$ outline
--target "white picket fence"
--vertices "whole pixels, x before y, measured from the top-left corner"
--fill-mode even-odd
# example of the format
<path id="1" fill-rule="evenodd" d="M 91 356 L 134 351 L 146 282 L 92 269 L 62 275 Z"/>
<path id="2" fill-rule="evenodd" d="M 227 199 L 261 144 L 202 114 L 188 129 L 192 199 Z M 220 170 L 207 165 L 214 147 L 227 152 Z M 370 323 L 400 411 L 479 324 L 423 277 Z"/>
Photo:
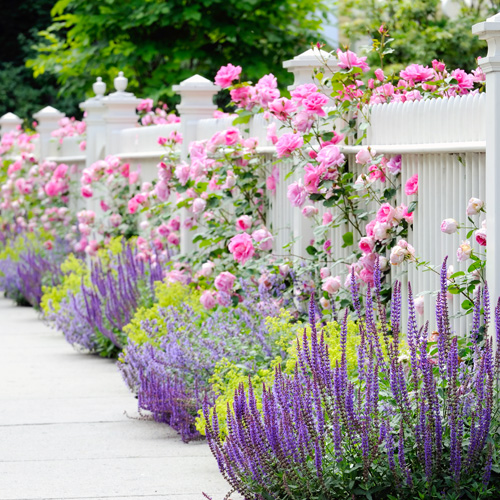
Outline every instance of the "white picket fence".
<path id="1" fill-rule="evenodd" d="M 486 155 L 487 147 L 491 165 L 500 158 L 500 148 L 495 146 L 500 136 L 500 92 L 492 92 L 500 87 L 500 67 L 490 68 L 495 57 L 495 39 L 500 48 L 500 14 L 473 29 L 490 43 L 493 53 L 480 61 L 486 73 L 488 93 L 405 103 L 378 104 L 371 107 L 370 125 L 364 143 L 387 155 L 402 154 L 401 184 L 396 196 L 397 203 L 409 204 L 414 199 L 418 200 L 413 229 L 409 238 L 420 259 L 438 266 L 446 255 L 456 271 L 466 269 L 467 263 L 459 264 L 455 255 L 462 235 L 442 235 L 439 225 L 444 218 L 453 217 L 466 222 L 465 208 L 469 199 L 475 197 L 486 200 L 488 211 L 488 236 L 489 260 L 496 261 L 497 231 L 493 228 L 497 211 L 500 217 L 500 201 L 496 203 L 496 196 L 487 196 L 487 176 L 490 183 L 491 170 L 486 174 Z M 179 130 L 184 136 L 182 156 L 187 159 L 187 145 L 190 141 L 209 139 L 214 133 L 232 126 L 232 118 L 215 119 L 213 99 L 219 88 L 207 79 L 196 75 L 173 88 L 182 98 L 178 109 L 181 119 L 179 124 L 138 127 L 135 109 L 138 100 L 124 89 L 123 78 L 117 78 L 116 91 L 105 98 L 102 88 L 98 86 L 98 95 L 82 104 L 87 113 L 87 150 L 81 152 L 74 137 L 64 139 L 62 145 L 50 139 L 50 132 L 55 129 L 61 114 L 51 108 L 46 108 L 36 115 L 39 124 L 40 138 L 38 150 L 41 155 L 59 162 L 87 166 L 110 153 L 116 154 L 135 167 L 140 167 L 142 180 L 152 180 L 156 174 L 156 166 L 163 150 L 157 143 L 159 137 L 166 137 L 174 130 Z M 283 181 L 292 164 L 289 159 L 279 164 L 281 178 L 276 195 L 270 199 L 269 225 L 275 235 L 275 254 L 285 255 L 289 252 L 304 255 L 305 248 L 313 237 L 310 220 L 303 217 L 299 208 L 292 208 L 287 198 L 287 185 L 294 180 Z M 403 265 L 393 269 L 393 278 L 411 280 L 416 295 L 437 290 L 439 281 L 437 273 L 417 271 L 414 265 Z M 294 86 L 312 81 L 313 69 L 320 65 L 317 50 L 313 49 L 283 64 L 295 75 Z M 248 125 L 240 126 L 241 130 L 249 129 L 249 136 L 259 137 L 259 152 L 272 158 L 276 150 L 266 139 L 267 123 L 262 116 L 256 116 Z M 332 230 L 333 256 L 349 260 L 353 248 L 342 249 L 342 230 Z M 407 179 L 417 173 L 419 177 L 418 196 L 409 197 L 404 194 L 404 185 Z M 489 265 L 488 281 L 495 297 L 500 291 L 500 273 Z M 344 146 L 344 154 L 349 155 L 351 168 L 356 169 L 353 157 L 360 147 Z M 184 232 L 182 251 L 189 252 L 191 234 Z M 425 298 L 428 319 L 435 299 L 429 294 Z M 0 119 L 3 132 L 12 128 L 12 114 L 8 120 Z M 453 313 L 460 311 L 460 298 L 452 299 Z M 283 245 L 296 238 L 291 250 L 283 250 Z M 460 320 L 458 328 L 465 329 L 465 320 Z M 338 274 L 346 271 L 340 268 Z"/>

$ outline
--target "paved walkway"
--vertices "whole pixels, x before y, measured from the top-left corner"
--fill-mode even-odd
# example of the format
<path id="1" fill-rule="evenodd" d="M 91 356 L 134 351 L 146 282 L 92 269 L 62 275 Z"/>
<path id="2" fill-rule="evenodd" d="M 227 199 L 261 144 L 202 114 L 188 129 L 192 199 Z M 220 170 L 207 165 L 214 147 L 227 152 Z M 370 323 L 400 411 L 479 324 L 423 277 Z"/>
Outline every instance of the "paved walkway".
<path id="1" fill-rule="evenodd" d="M 202 491 L 220 500 L 229 489 L 221 477 L 205 442 L 184 444 L 173 430 L 167 426 L 150 421 L 131 418 L 137 415 L 136 401 L 126 388 L 113 362 L 93 356 L 77 353 L 64 340 L 63 336 L 43 323 L 32 309 L 15 307 L 10 301 L 0 298 L 0 500 L 113 499 L 119 500 L 134 499 L 203 500 Z"/>

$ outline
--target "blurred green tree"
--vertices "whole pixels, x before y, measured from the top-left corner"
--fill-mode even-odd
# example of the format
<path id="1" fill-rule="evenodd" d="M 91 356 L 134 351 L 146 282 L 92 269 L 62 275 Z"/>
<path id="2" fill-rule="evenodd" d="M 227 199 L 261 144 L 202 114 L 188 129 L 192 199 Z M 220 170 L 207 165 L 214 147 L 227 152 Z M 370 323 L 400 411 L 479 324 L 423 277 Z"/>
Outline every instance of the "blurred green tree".
<path id="1" fill-rule="evenodd" d="M 197 73 L 212 80 L 220 66 L 229 63 L 242 66 L 245 77 L 254 80 L 271 71 L 285 84 L 290 81 L 290 75 L 282 67 L 282 62 L 308 49 L 311 43 L 321 40 L 321 24 L 326 15 L 326 6 L 322 0 L 58 0 L 52 10 L 52 24 L 40 32 L 41 38 L 36 46 L 36 56 L 27 62 L 36 77 L 48 73 L 56 76 L 64 94 L 84 96 L 97 76 L 101 76 L 109 85 L 120 69 L 129 79 L 129 89 L 141 96 L 172 102 L 171 86 Z"/>
<path id="2" fill-rule="evenodd" d="M 449 68 L 461 68 L 469 71 L 476 67 L 476 57 L 485 55 L 486 43 L 472 35 L 471 28 L 473 24 L 483 21 L 489 16 L 500 11 L 500 0 L 345 0 L 339 4 L 339 10 L 343 43 L 352 46 L 370 44 L 372 39 L 379 38 L 377 31 L 382 24 L 387 28 L 393 40 L 390 46 L 393 52 L 388 52 L 384 59 L 384 70 L 396 72 L 411 63 L 430 64 L 433 59 L 444 61 Z M 377 53 L 369 53 L 368 58 L 369 65 L 380 66 Z"/>
<path id="3" fill-rule="evenodd" d="M 58 87 L 56 79 L 53 75 L 45 75 L 41 78 L 35 79 L 32 71 L 25 67 L 25 60 L 36 55 L 32 47 L 37 37 L 37 32 L 45 27 L 50 21 L 50 10 L 55 0 L 39 0 L 35 2 L 28 0 L 15 2 L 9 2 L 9 6 L 3 9 L 0 19 L 0 116 L 10 111 L 15 113 L 22 118 L 30 120 L 33 114 L 44 106 L 51 105 L 57 107 L 69 114 L 73 114 L 78 111 L 78 101 L 73 98 L 64 96 L 58 96 Z"/>

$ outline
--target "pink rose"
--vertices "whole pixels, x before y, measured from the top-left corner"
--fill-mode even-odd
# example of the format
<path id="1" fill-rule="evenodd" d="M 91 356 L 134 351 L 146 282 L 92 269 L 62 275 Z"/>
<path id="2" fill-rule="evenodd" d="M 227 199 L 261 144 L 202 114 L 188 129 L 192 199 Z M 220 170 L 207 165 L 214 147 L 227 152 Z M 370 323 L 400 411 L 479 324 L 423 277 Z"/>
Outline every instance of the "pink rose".
<path id="1" fill-rule="evenodd" d="M 324 172 L 324 168 L 320 166 L 314 166 L 309 163 L 305 166 L 305 170 L 304 181 L 305 189 L 310 193 L 317 193 L 318 189 L 321 178 Z"/>
<path id="2" fill-rule="evenodd" d="M 319 116 L 325 116 L 326 114 L 322 107 L 328 103 L 329 99 L 326 95 L 321 93 L 317 92 L 309 95 L 303 102 L 304 109 L 309 112 L 317 114 Z"/>
<path id="3" fill-rule="evenodd" d="M 322 147 L 316 158 L 316 160 L 320 163 L 320 167 L 329 168 L 333 166 L 341 166 L 345 161 L 345 156 L 340 152 L 339 148 L 335 145 L 329 145 Z"/>
<path id="4" fill-rule="evenodd" d="M 255 251 L 253 244 L 252 239 L 247 233 L 240 233 L 233 237 L 230 241 L 228 247 L 229 252 L 233 254 L 234 259 L 241 264 L 244 264 L 254 255 Z"/>
<path id="5" fill-rule="evenodd" d="M 358 245 L 360 249 L 364 254 L 368 254 L 372 252 L 375 245 L 375 242 L 373 238 L 369 236 L 368 236 L 361 238 L 358 244 Z"/>
<path id="6" fill-rule="evenodd" d="M 339 61 L 338 66 L 343 69 L 350 69 L 354 67 L 358 67 L 365 72 L 369 70 L 369 66 L 366 62 L 367 57 L 358 57 L 357 54 L 347 49 L 346 52 L 342 52 L 339 48 L 337 51 L 337 56 Z"/>
<path id="7" fill-rule="evenodd" d="M 203 306 L 204 308 L 208 310 L 212 309 L 217 305 L 216 294 L 214 291 L 205 290 L 202 294 L 200 298 L 200 302 Z"/>
<path id="8" fill-rule="evenodd" d="M 167 238 L 168 243 L 175 246 L 179 245 L 180 241 L 180 239 L 177 233 L 172 232 L 172 233 L 169 234 Z"/>
<path id="9" fill-rule="evenodd" d="M 129 173 L 129 184 L 131 185 L 136 183 L 139 179 L 139 171 L 133 171 Z"/>
<path id="10" fill-rule="evenodd" d="M 423 296 L 419 296 L 414 299 L 414 303 L 416 312 L 420 315 L 423 315 L 424 313 L 424 298 Z"/>
<path id="11" fill-rule="evenodd" d="M 276 144 L 277 158 L 286 157 L 291 156 L 291 153 L 302 146 L 303 146 L 303 139 L 301 135 L 293 133 L 288 133 L 279 138 Z"/>
<path id="12" fill-rule="evenodd" d="M 65 164 L 60 164 L 56 169 L 54 172 L 53 177 L 56 179 L 63 179 L 66 175 L 69 167 Z"/>
<path id="13" fill-rule="evenodd" d="M 236 144 L 241 138 L 239 130 L 235 127 L 233 127 L 223 132 L 224 143 L 228 146 Z"/>
<path id="14" fill-rule="evenodd" d="M 447 218 L 449 219 L 444 219 L 441 224 L 441 231 L 444 233 L 448 234 L 452 234 L 456 232 L 458 227 L 458 223 L 455 219 L 451 218 Z"/>
<path id="15" fill-rule="evenodd" d="M 412 64 L 400 72 L 401 78 L 410 82 L 415 83 L 427 81 L 434 79 L 434 74 L 433 69 L 417 64 Z"/>
<path id="16" fill-rule="evenodd" d="M 475 238 L 477 243 L 482 246 L 486 246 L 487 242 L 487 231 L 485 227 L 483 227 L 475 232 Z"/>
<path id="17" fill-rule="evenodd" d="M 181 185 L 183 185 L 184 186 L 187 182 L 189 178 L 190 172 L 190 166 L 183 162 L 179 164 L 178 164 L 176 168 L 175 169 L 175 175 L 179 181 Z"/>
<path id="18" fill-rule="evenodd" d="M 311 84 L 303 84 L 298 86 L 293 90 L 291 92 L 291 96 L 293 100 L 300 104 L 312 94 L 316 93 L 318 89 L 315 84 L 309 83 Z"/>
<path id="19" fill-rule="evenodd" d="M 91 188 L 87 186 L 83 186 L 81 189 L 81 195 L 86 198 L 89 198 L 93 196 L 93 192 Z"/>
<path id="20" fill-rule="evenodd" d="M 392 222 L 393 218 L 394 218 L 395 212 L 394 208 L 388 203 L 383 203 L 385 204 L 382 204 L 377 212 L 376 217 L 376 221 L 380 222 L 381 223 L 388 223 Z"/>
<path id="21" fill-rule="evenodd" d="M 384 81 L 385 77 L 383 70 L 379 68 L 380 69 L 375 70 L 375 76 L 377 79 L 377 80 L 381 82 Z"/>
<path id="22" fill-rule="evenodd" d="M 466 210 L 466 215 L 470 216 L 472 215 L 476 215 L 480 212 L 484 205 L 483 201 L 477 198 L 471 198 L 468 203 Z"/>
<path id="23" fill-rule="evenodd" d="M 223 88 L 227 88 L 231 85 L 233 81 L 239 79 L 239 75 L 241 74 L 242 68 L 239 66 L 234 66 L 230 63 L 226 66 L 222 66 L 217 73 L 215 77 L 215 83 Z"/>
<path id="24" fill-rule="evenodd" d="M 331 272 L 329 268 L 325 267 L 324 267 L 320 269 L 320 276 L 322 280 L 323 280 L 331 276 Z"/>
<path id="25" fill-rule="evenodd" d="M 305 206 L 302 210 L 302 214 L 306 217 L 309 218 L 313 216 L 318 214 L 319 211 L 318 208 L 311 205 L 307 205 L 309 206 Z"/>
<path id="26" fill-rule="evenodd" d="M 121 224 L 122 220 L 122 216 L 119 214 L 112 214 L 110 217 L 110 222 L 112 226 L 116 228 L 117 227 Z"/>
<path id="27" fill-rule="evenodd" d="M 226 271 L 221 273 L 215 278 L 214 283 L 215 288 L 221 292 L 230 293 L 236 278 L 234 275 Z"/>
<path id="28" fill-rule="evenodd" d="M 333 220 L 333 215 L 328 211 L 323 214 L 322 223 L 322 225 L 326 225 L 330 224 Z"/>
<path id="29" fill-rule="evenodd" d="M 288 186 L 287 196 L 292 205 L 296 207 L 301 207 L 305 202 L 307 196 L 307 192 L 305 188 L 302 184 L 301 179 L 297 182 L 293 183 Z"/>
<path id="30" fill-rule="evenodd" d="M 191 209 L 192 208 L 192 213 L 198 214 L 205 210 L 206 206 L 206 201 L 201 198 L 197 198 L 193 201 Z"/>
<path id="31" fill-rule="evenodd" d="M 368 149 L 366 148 L 362 148 L 356 155 L 356 163 L 364 165 L 365 164 L 372 161 L 372 155 Z"/>
<path id="32" fill-rule="evenodd" d="M 237 229 L 239 229 L 243 231 L 245 231 L 251 227 L 252 223 L 252 217 L 247 215 L 242 215 L 244 216 L 241 216 L 237 219 L 236 224 Z"/>
<path id="33" fill-rule="evenodd" d="M 293 113 L 297 109 L 295 104 L 290 100 L 284 97 L 273 100 L 269 105 L 269 110 L 279 119 L 283 121 L 287 119 L 291 113 Z"/>
<path id="34" fill-rule="evenodd" d="M 417 194 L 418 190 L 418 174 L 415 174 L 407 181 L 405 187 L 405 191 L 406 195 L 412 195 Z"/>
<path id="35" fill-rule="evenodd" d="M 201 276 L 208 277 L 212 274 L 215 267 L 214 263 L 210 261 L 206 261 L 208 262 L 203 263 L 201 269 L 199 273 Z"/>
<path id="36" fill-rule="evenodd" d="M 341 287 L 341 283 L 340 278 L 339 276 L 333 277 L 330 276 L 323 281 L 322 289 L 331 295 L 338 292 Z"/>
<path id="37" fill-rule="evenodd" d="M 264 251 L 268 251 L 272 249 L 274 239 L 271 233 L 266 229 L 260 229 L 252 232 L 252 237 L 258 245 L 259 249 Z"/>

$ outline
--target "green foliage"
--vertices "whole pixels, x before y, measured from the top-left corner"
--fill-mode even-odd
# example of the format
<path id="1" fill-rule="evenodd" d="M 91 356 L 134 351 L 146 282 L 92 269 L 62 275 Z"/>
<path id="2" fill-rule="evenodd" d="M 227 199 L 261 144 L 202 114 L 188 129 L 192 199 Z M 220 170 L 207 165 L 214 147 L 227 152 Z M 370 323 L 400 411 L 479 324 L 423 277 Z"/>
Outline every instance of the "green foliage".
<path id="1" fill-rule="evenodd" d="M 39 30 L 44 28 L 50 21 L 50 10 L 55 0 L 42 0 L 32 1 L 22 0 L 18 2 L 10 2 L 7 8 L 2 12 L 2 28 L 0 32 L 0 116 L 10 111 L 23 118 L 28 118 L 45 106 L 50 105 L 63 110 L 68 114 L 80 113 L 78 103 L 81 96 L 76 99 L 63 94 L 59 95 L 55 76 L 47 74 L 35 79 L 32 71 L 25 67 L 25 60 L 36 55 L 33 47 Z"/>
<path id="2" fill-rule="evenodd" d="M 486 44 L 471 33 L 471 28 L 475 23 L 483 21 L 489 16 L 500 11 L 500 2 L 496 0 L 486 2 L 481 0 L 471 2 L 457 1 L 458 11 L 456 16 L 449 17 L 443 13 L 441 0 L 347 0 L 339 6 L 342 21 L 341 31 L 345 37 L 345 42 L 351 45 L 371 39 L 377 39 L 379 27 L 383 24 L 394 39 L 384 55 L 384 70 L 398 72 L 406 65 L 421 61 L 442 60 L 450 67 L 455 68 L 459 67 L 468 71 L 476 67 L 476 57 L 485 55 Z M 380 65 L 379 54 L 370 53 L 367 60 L 370 65 Z"/>
<path id="3" fill-rule="evenodd" d="M 165 100 L 173 95 L 170 86 L 198 73 L 212 79 L 219 67 L 230 62 L 243 66 L 252 80 L 271 70 L 279 79 L 287 77 L 287 71 L 282 68 L 282 62 L 307 49 L 310 43 L 316 42 L 325 8 L 325 2 L 310 0 L 204 0 L 195 2 L 187 0 L 106 0 L 59 0 L 52 9 L 52 24 L 39 33 L 42 38 L 36 47 L 37 56 L 27 62 L 37 76 L 47 73 L 56 75 L 64 91 L 83 96 L 97 76 L 102 76 L 109 86 L 119 70 L 123 70 L 129 79 L 129 88 L 139 94 Z"/>

